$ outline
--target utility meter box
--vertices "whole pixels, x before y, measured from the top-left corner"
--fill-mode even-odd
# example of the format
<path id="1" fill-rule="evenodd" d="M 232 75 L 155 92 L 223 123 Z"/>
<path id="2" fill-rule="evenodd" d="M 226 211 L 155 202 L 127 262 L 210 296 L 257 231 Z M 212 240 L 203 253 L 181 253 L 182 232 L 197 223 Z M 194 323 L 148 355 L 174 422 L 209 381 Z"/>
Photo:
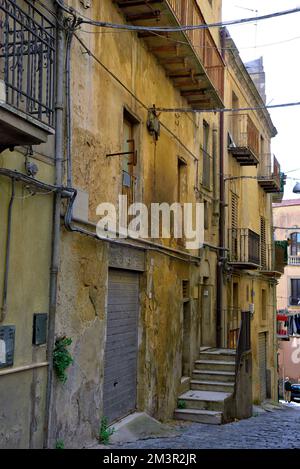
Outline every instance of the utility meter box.
<path id="1" fill-rule="evenodd" d="M 42 345 L 46 344 L 47 336 L 47 325 L 48 315 L 45 313 L 35 313 L 33 319 L 33 345 Z"/>
<path id="2" fill-rule="evenodd" d="M 15 334 L 15 326 L 1 326 L 0 329 L 0 369 L 8 367 L 13 365 L 14 361 Z"/>

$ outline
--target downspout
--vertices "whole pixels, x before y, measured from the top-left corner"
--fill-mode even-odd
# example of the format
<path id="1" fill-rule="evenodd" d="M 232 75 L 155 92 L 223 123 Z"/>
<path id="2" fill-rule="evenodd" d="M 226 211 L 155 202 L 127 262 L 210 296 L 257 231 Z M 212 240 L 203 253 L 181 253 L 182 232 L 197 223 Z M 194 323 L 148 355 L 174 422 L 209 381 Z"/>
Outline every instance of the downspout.
<path id="1" fill-rule="evenodd" d="M 50 273 L 50 290 L 49 294 L 50 298 L 49 307 L 48 333 L 47 354 L 47 361 L 49 362 L 46 401 L 46 415 L 45 430 L 44 447 L 49 448 L 50 442 L 51 426 L 52 390 L 53 374 L 52 355 L 55 343 L 55 322 L 57 299 L 57 290 L 58 276 L 60 257 L 60 245 L 61 193 L 57 192 L 54 197 L 52 236 L 52 255 Z M 63 159 L 63 124 L 64 126 L 63 117 L 64 111 L 63 100 L 64 78 L 64 60 L 65 34 L 62 27 L 63 17 L 60 7 L 58 11 L 57 32 L 56 85 L 56 95 L 55 114 L 56 118 L 55 133 L 55 183 L 57 187 L 61 187 L 63 175 L 62 169 Z"/>
<path id="2" fill-rule="evenodd" d="M 11 196 L 8 209 L 7 231 L 5 259 L 4 276 L 3 287 L 2 302 L 0 310 L 0 322 L 3 322 L 5 320 L 7 312 L 7 304 L 8 282 L 9 278 L 10 256 L 11 238 L 12 216 L 13 205 L 15 197 L 15 181 L 16 180 L 12 179 L 11 184 Z"/>
<path id="3" fill-rule="evenodd" d="M 219 225 L 219 246 L 224 246 L 225 240 L 225 235 L 224 231 L 225 227 L 225 197 L 224 174 L 224 113 L 220 112 L 220 132 L 219 136 L 220 154 L 220 175 L 219 179 L 220 193 L 220 202 Z M 216 327 L 216 342 L 217 348 L 226 345 L 222 343 L 222 336 L 223 290 L 223 264 L 225 252 L 220 251 L 219 253 L 217 267 L 217 304 Z M 226 32 L 223 28 L 221 31 L 221 47 L 223 60 L 225 57 L 225 36 Z"/>

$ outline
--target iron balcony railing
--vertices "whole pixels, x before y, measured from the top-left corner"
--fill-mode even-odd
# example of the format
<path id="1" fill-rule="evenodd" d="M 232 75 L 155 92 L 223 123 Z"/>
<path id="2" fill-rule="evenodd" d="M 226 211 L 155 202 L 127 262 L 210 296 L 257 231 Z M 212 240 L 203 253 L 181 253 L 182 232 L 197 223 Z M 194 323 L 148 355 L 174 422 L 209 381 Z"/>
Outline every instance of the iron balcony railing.
<path id="1" fill-rule="evenodd" d="M 218 92 L 220 97 L 224 98 L 224 62 L 209 29 L 196 29 L 187 31 L 186 33 L 192 44 L 195 48 L 197 54 L 205 68 L 208 75 L 215 88 Z M 194 25 L 205 24 L 205 21 L 200 9 L 198 2 L 195 0 L 168 0 L 168 1 L 180 24 L 184 26 L 187 25 Z"/>
<path id="2" fill-rule="evenodd" d="M 46 10 L 40 11 L 38 7 L 38 3 L 33 0 L 0 0 L 0 80 L 4 81 L 5 87 L 5 103 L 23 112 L 50 126 L 54 126 L 54 87 L 55 65 L 55 46 L 56 40 L 55 23 Z"/>
<path id="3" fill-rule="evenodd" d="M 300 256 L 292 256 L 291 254 L 288 258 L 288 265 L 294 265 L 299 266 L 300 264 Z"/>
<path id="4" fill-rule="evenodd" d="M 258 266 L 260 265 L 260 237 L 258 234 L 247 228 L 234 228 L 229 230 L 229 234 L 228 239 L 229 243 L 229 261 L 233 263 L 248 264 L 254 264 Z"/>
<path id="5" fill-rule="evenodd" d="M 258 170 L 258 181 L 260 185 L 266 192 L 273 193 L 279 193 L 283 191 L 285 182 L 285 176 L 281 173 L 280 166 L 278 161 L 274 155 L 267 154 L 263 154 L 261 157 L 260 164 Z"/>
<path id="6" fill-rule="evenodd" d="M 231 131 L 231 135 L 232 141 L 231 145 L 236 148 L 247 149 L 251 151 L 258 161 L 259 159 L 259 132 L 252 120 L 248 114 L 241 114 L 237 112 L 233 114 L 228 116 L 229 120 L 229 128 Z"/>

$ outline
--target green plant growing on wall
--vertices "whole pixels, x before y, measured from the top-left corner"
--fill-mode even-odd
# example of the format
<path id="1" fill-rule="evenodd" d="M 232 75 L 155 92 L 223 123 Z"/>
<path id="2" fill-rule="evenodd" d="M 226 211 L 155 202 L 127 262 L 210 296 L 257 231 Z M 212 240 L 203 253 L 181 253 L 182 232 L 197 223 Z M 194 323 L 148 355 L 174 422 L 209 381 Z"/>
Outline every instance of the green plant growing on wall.
<path id="1" fill-rule="evenodd" d="M 105 445 L 109 443 L 109 440 L 112 435 L 115 431 L 115 429 L 113 428 L 108 428 L 108 422 L 106 417 L 102 417 L 101 422 L 101 424 L 99 434 L 99 442 Z"/>
<path id="2" fill-rule="evenodd" d="M 183 400 L 179 400 L 178 403 L 178 408 L 181 409 L 185 409 L 186 407 L 186 402 Z"/>
<path id="3" fill-rule="evenodd" d="M 60 439 L 61 440 L 57 440 L 55 447 L 55 449 L 65 449 L 64 441 Z"/>
<path id="4" fill-rule="evenodd" d="M 63 337 L 57 339 L 55 343 L 55 347 L 53 353 L 53 366 L 57 376 L 59 380 L 64 384 L 67 380 L 66 369 L 73 363 L 73 359 L 70 353 L 67 348 L 69 346 L 72 344 L 72 338 Z"/>

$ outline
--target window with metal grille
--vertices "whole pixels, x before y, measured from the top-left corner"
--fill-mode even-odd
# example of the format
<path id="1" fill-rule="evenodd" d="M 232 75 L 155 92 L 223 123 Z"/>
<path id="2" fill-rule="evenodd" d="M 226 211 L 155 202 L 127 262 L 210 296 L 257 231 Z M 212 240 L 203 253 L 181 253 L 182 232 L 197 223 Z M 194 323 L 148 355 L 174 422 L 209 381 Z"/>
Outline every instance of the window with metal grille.
<path id="1" fill-rule="evenodd" d="M 291 279 L 291 288 L 290 305 L 300 305 L 300 279 Z"/>
<path id="2" fill-rule="evenodd" d="M 267 255 L 266 236 L 266 222 L 264 217 L 261 217 L 260 220 L 260 228 L 261 240 L 260 249 L 261 265 L 263 268 L 267 268 Z"/>

